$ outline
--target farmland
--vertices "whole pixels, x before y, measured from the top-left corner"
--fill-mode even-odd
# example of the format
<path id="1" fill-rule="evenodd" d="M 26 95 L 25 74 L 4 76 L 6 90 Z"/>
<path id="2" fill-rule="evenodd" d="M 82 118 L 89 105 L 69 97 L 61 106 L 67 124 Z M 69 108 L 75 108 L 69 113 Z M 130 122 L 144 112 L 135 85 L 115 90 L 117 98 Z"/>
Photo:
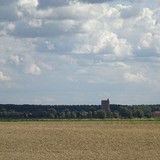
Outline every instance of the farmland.
<path id="1" fill-rule="evenodd" d="M 147 121 L 145 122 L 113 121 L 68 121 L 56 122 L 0 122 L 0 160 L 45 160 L 61 160 L 59 159 L 68 160 L 117 160 L 126 159 L 130 160 L 134 159 L 157 160 L 159 159 L 160 141 L 160 123 L 155 121 L 151 122 Z"/>

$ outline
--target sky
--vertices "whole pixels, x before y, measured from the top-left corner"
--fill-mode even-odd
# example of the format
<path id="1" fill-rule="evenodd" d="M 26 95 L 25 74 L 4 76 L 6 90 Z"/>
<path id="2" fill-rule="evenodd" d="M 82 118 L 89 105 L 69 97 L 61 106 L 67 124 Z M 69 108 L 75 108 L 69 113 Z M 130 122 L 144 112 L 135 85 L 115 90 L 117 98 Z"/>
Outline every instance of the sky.
<path id="1" fill-rule="evenodd" d="M 0 104 L 6 104 L 10 103 L 19 104 L 63 104 L 67 105 L 78 104 L 100 104 L 101 100 L 109 98 L 112 104 L 160 104 L 160 94 L 160 0 L 69 0 L 0 0 Z"/>

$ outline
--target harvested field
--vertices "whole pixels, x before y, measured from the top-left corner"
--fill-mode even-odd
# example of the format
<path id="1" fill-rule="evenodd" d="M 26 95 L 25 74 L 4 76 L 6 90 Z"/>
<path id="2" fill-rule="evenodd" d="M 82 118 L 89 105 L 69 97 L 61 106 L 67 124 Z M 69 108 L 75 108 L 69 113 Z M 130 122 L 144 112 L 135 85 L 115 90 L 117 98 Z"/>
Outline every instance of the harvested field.
<path id="1" fill-rule="evenodd" d="M 76 122 L 71 122 L 0 122 L 0 160 L 107 160 L 143 160 L 141 159 L 150 160 L 160 160 L 159 150 L 160 152 L 160 123 L 156 122 L 121 122 L 85 121 L 80 121 Z"/>

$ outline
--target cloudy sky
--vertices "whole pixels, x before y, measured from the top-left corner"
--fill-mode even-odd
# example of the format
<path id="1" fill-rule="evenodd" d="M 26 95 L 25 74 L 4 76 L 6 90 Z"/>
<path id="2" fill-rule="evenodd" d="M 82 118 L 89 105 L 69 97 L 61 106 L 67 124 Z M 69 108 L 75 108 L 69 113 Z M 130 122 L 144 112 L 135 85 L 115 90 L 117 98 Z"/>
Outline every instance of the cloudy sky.
<path id="1" fill-rule="evenodd" d="M 0 103 L 33 104 L 100 104 L 101 99 L 110 98 L 111 104 L 155 104 L 160 103 L 160 4 L 160 0 L 86 0 L 0 0 Z"/>

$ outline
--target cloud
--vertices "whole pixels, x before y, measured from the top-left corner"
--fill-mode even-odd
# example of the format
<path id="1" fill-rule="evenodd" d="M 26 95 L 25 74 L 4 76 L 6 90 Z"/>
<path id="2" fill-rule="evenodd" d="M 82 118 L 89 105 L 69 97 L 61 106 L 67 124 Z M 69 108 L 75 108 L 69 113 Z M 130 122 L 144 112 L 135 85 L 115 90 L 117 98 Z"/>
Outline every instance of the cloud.
<path id="1" fill-rule="evenodd" d="M 152 87 L 152 95 L 145 95 L 143 99 L 136 101 L 157 101 L 160 99 L 154 97 L 158 94 L 160 89 L 158 84 L 160 79 L 159 63 L 160 45 L 160 16 L 159 1 L 157 0 L 150 2 L 146 0 L 140 1 L 124 0 L 126 1 L 116 0 L 35 0 L 31 1 L 25 0 L 0 0 L 0 48 L 1 52 L 0 57 L 0 88 L 3 88 L 5 94 L 0 97 L 2 102 L 31 103 L 55 103 L 59 104 L 63 102 L 68 104 L 75 103 L 88 103 L 97 104 L 102 97 L 111 96 L 115 103 L 122 99 L 120 97 L 123 93 L 124 103 L 129 103 L 133 96 L 133 89 L 136 97 L 137 90 L 139 94 L 147 93 Z M 74 103 L 69 97 L 74 97 Z M 41 101 L 43 96 L 45 102 Z M 7 91 L 5 88 L 10 85 Z M 22 97 L 20 100 L 15 97 Z M 33 94 L 27 97 L 31 93 Z"/>
<path id="2" fill-rule="evenodd" d="M 101 33 L 97 33 L 97 38 L 92 44 L 88 44 L 80 45 L 82 46 L 77 45 L 77 50 L 74 52 L 84 53 L 82 52 L 93 53 L 101 53 L 110 54 L 114 54 L 118 56 L 121 56 L 128 55 L 132 54 L 132 48 L 131 44 L 128 43 L 126 39 L 118 38 L 116 34 L 112 32 L 102 31 L 99 32 Z M 93 42 L 91 41 L 93 40 L 89 41 L 87 42 L 89 43 Z"/>
<path id="3" fill-rule="evenodd" d="M 35 25 L 32 23 L 29 24 L 25 22 L 19 23 L 16 25 L 15 29 L 10 32 L 11 35 L 19 37 L 26 37 L 30 38 L 41 37 L 49 37 L 60 36 L 64 35 L 69 36 L 70 34 L 74 34 L 82 31 L 75 30 L 78 25 L 73 23 L 73 24 L 68 21 L 64 21 L 60 22 L 56 21 L 50 21 L 46 22 L 42 25 Z"/>
<path id="4" fill-rule="evenodd" d="M 31 64 L 27 69 L 27 73 L 33 75 L 40 75 L 41 74 L 41 70 L 37 64 Z"/>
<path id="5" fill-rule="evenodd" d="M 5 74 L 1 71 L 0 72 L 0 81 L 6 81 L 10 80 L 10 77 Z"/>
<path id="6" fill-rule="evenodd" d="M 34 0 L 30 1 L 26 0 L 18 0 L 18 5 L 25 7 L 28 7 L 26 8 L 31 7 L 36 7 L 38 4 L 38 0 Z"/>
<path id="7" fill-rule="evenodd" d="M 20 61 L 20 59 L 18 55 L 11 55 L 10 57 L 11 61 L 15 63 L 17 65 L 19 65 Z"/>
<path id="8" fill-rule="evenodd" d="M 118 67 L 119 69 L 119 67 L 123 69 L 129 69 L 130 67 L 131 66 L 123 62 L 115 62 L 114 64 L 113 62 L 113 67 Z"/>
<path id="9" fill-rule="evenodd" d="M 139 83 L 143 82 L 146 82 L 147 80 L 146 76 L 145 78 L 143 74 L 139 73 L 133 74 L 135 73 L 126 72 L 124 75 L 125 80 L 126 80 L 130 82 L 134 82 L 138 83 L 141 82 Z"/>
<path id="10" fill-rule="evenodd" d="M 121 15 L 122 18 L 132 18 L 137 17 L 140 12 L 140 8 L 127 8 L 124 10 L 122 10 Z M 135 10 L 136 10 L 136 11 L 135 12 Z"/>
<path id="11" fill-rule="evenodd" d="M 42 39 L 40 41 L 39 39 L 36 43 L 35 41 L 36 46 L 36 50 L 40 52 L 53 52 L 55 49 L 55 45 L 53 40 L 49 40 L 48 38 L 48 40 Z"/>
<path id="12" fill-rule="evenodd" d="M 145 34 L 140 41 L 140 46 L 143 48 L 150 48 L 150 45 L 151 47 L 153 37 L 151 33 L 145 33 Z"/>
<path id="13" fill-rule="evenodd" d="M 96 3 L 102 3 L 112 1 L 114 0 L 81 0 L 81 2 Z"/>

